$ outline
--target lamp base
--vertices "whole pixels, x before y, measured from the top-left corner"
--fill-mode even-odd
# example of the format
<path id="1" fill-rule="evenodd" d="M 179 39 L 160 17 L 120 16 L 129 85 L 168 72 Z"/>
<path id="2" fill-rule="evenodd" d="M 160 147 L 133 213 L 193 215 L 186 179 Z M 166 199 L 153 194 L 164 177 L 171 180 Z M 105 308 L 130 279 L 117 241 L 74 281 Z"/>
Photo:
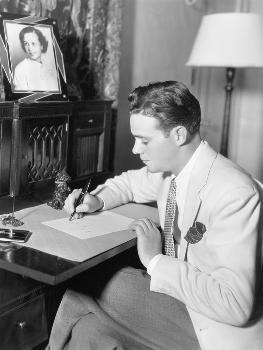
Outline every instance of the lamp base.
<path id="1" fill-rule="evenodd" d="M 226 81 L 225 92 L 226 92 L 223 121 L 223 125 L 221 143 L 220 153 L 225 156 L 228 157 L 228 150 L 229 130 L 230 122 L 231 102 L 232 93 L 234 86 L 233 88 L 233 83 L 235 75 L 235 68 L 228 68 L 230 67 L 226 68 Z"/>

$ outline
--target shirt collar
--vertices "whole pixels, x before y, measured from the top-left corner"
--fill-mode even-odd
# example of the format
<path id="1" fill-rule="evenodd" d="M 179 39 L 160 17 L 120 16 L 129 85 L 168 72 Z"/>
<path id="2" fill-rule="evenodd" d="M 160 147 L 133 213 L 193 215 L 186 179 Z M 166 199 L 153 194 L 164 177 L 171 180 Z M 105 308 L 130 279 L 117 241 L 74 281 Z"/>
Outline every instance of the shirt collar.
<path id="1" fill-rule="evenodd" d="M 176 183 L 181 182 L 186 176 L 190 175 L 191 172 L 197 159 L 203 148 L 206 143 L 206 142 L 202 140 L 197 148 L 187 163 L 179 173 L 176 177 Z"/>

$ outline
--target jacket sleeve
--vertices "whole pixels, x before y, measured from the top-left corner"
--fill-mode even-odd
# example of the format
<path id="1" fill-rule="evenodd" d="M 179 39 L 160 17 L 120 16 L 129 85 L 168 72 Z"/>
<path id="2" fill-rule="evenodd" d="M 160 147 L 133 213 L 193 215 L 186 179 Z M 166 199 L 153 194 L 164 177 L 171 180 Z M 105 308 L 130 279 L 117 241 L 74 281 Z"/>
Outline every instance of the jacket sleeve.
<path id="1" fill-rule="evenodd" d="M 98 195 L 104 202 L 104 209 L 110 209 L 130 202 L 143 203 L 151 202 L 157 200 L 157 195 L 160 187 L 162 183 L 162 173 L 149 173 L 146 166 L 138 170 L 131 170 L 124 172 L 120 175 L 106 181 L 105 184 L 98 186 L 91 194 Z"/>
<path id="2" fill-rule="evenodd" d="M 259 228 L 260 205 L 259 194 L 249 186 L 245 186 L 226 193 L 222 193 L 221 198 L 211 209 L 209 224 L 207 231 L 202 240 L 202 250 L 198 251 L 198 246 L 188 249 L 195 249 L 196 255 L 196 264 L 193 258 L 191 262 L 175 259 L 168 256 L 162 256 L 151 272 L 151 290 L 167 294 L 183 302 L 189 308 L 213 320 L 237 326 L 245 325 L 252 314 L 256 281 L 257 265 L 256 261 L 259 238 L 258 232 Z M 202 264 L 207 266 L 206 270 L 202 268 Z"/>

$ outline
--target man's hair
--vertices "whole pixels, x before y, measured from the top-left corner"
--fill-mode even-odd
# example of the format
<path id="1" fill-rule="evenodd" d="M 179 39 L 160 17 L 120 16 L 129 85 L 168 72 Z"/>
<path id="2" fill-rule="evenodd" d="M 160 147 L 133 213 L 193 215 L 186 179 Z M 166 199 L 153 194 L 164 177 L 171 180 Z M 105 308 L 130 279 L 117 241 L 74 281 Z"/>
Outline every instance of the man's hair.
<path id="1" fill-rule="evenodd" d="M 25 34 L 30 33 L 35 33 L 37 36 L 39 41 L 42 46 L 42 51 L 44 54 L 47 50 L 48 46 L 48 41 L 40 30 L 32 26 L 27 26 L 20 31 L 19 36 L 20 42 L 23 50 L 26 52 L 24 42 L 24 38 Z"/>
<path id="2" fill-rule="evenodd" d="M 176 81 L 166 81 L 164 82 L 159 82 L 151 83 L 145 86 L 140 86 L 134 89 L 128 98 L 130 105 L 130 113 L 133 114 L 141 113 L 146 116 L 155 117 L 160 123 L 160 128 L 166 132 L 170 132 L 175 126 L 184 126 L 191 135 L 199 131 L 201 119 L 201 112 L 200 105 L 198 101 L 184 84 Z"/>

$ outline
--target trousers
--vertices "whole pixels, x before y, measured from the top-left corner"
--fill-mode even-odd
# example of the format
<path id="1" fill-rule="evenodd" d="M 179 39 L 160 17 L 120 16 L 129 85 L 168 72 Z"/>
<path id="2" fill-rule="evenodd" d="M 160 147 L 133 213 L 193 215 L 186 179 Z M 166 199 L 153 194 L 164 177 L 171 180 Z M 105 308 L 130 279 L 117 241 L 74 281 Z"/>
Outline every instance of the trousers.
<path id="1" fill-rule="evenodd" d="M 93 279 L 91 287 L 88 280 L 81 290 L 68 289 L 63 297 L 55 318 L 51 333 L 47 350 L 179 350 L 201 350 L 185 305 L 173 298 L 164 294 L 150 291 L 150 277 L 145 270 L 131 267 L 124 267 L 110 274 L 110 277 L 96 276 L 97 284 Z"/>

